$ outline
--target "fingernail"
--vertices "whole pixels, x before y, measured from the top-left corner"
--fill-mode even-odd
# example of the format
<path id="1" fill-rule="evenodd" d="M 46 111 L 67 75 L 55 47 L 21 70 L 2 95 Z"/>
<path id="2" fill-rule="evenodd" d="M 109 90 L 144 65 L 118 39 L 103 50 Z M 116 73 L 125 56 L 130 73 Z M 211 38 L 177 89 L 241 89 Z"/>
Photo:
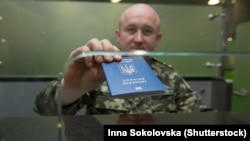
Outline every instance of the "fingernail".
<path id="1" fill-rule="evenodd" d="M 88 62 L 87 65 L 88 67 L 92 67 L 93 63 L 92 65 L 92 62 Z"/>
<path id="2" fill-rule="evenodd" d="M 96 57 L 97 61 L 102 62 L 103 61 L 103 57 L 102 56 L 98 56 Z"/>

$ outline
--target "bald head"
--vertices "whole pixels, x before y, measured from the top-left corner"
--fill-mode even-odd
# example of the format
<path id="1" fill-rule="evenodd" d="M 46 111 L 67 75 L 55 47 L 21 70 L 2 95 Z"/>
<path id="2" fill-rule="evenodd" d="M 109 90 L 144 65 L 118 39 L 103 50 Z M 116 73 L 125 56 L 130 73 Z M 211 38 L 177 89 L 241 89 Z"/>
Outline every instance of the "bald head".
<path id="1" fill-rule="evenodd" d="M 120 46 L 120 49 L 125 50 L 145 50 L 150 51 L 154 50 L 160 41 L 162 36 L 162 34 L 160 31 L 160 19 L 157 13 L 153 8 L 146 4 L 138 3 L 140 4 L 135 4 L 127 8 L 122 14 L 120 18 L 119 25 L 119 27 L 115 32 L 117 44 L 118 42 Z"/>
<path id="2" fill-rule="evenodd" d="M 135 4 L 127 8 L 122 14 L 119 21 L 119 26 L 120 28 L 122 23 L 123 25 L 123 22 L 127 20 L 130 16 L 145 17 L 150 18 L 151 20 L 155 25 L 158 30 L 160 29 L 160 19 L 158 13 L 150 6 L 146 4 L 142 3 L 137 3 L 139 4 Z"/>

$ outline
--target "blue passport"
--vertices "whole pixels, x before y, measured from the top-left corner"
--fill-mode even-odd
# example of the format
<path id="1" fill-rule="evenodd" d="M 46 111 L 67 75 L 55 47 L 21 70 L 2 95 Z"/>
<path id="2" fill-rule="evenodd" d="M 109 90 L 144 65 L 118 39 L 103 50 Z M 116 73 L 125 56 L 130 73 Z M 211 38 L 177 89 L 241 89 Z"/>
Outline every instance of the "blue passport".
<path id="1" fill-rule="evenodd" d="M 123 57 L 123 59 L 119 62 L 103 62 L 102 65 L 106 79 L 110 94 L 110 96 L 128 96 L 149 95 L 154 95 L 158 94 L 160 95 L 164 94 L 165 90 L 165 88 L 161 81 L 159 79 L 151 68 L 144 59 L 143 57 L 139 56 L 134 56 L 132 57 Z"/>

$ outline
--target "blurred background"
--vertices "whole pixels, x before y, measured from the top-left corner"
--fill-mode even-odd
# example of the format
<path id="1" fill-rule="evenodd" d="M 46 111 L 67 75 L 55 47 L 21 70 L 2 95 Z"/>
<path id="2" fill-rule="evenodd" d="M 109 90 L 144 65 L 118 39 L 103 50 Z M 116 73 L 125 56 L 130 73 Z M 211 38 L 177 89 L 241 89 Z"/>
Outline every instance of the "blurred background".
<path id="1" fill-rule="evenodd" d="M 113 31 L 117 28 L 119 17 L 123 10 L 133 3 L 142 2 L 151 4 L 157 11 L 160 15 L 161 21 L 161 29 L 163 33 L 163 37 L 157 51 L 180 53 L 179 55 L 154 56 L 157 58 L 173 66 L 190 84 L 195 89 L 204 95 L 204 99 L 211 107 L 215 107 L 223 111 L 250 111 L 250 102 L 249 91 L 250 89 L 249 78 L 250 67 L 248 61 L 250 58 L 250 2 L 247 0 L 218 0 L 218 3 L 211 4 L 209 0 L 125 0 L 113 2 L 109 0 L 21 0 L 0 0 L 0 117 L 25 116 L 35 116 L 32 110 L 33 102 L 34 98 L 41 88 L 49 82 L 57 77 L 59 73 L 63 71 L 63 67 L 70 52 L 74 49 L 84 44 L 90 39 L 94 37 L 101 39 L 106 38 L 116 44 Z"/>

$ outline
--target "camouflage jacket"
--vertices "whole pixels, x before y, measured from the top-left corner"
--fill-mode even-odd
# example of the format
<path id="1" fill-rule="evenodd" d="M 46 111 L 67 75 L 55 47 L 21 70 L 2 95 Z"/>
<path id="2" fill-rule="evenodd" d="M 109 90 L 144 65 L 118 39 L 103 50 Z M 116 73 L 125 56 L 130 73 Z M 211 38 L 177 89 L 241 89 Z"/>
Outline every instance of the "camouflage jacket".
<path id="1" fill-rule="evenodd" d="M 166 89 L 165 94 L 158 96 L 128 97 L 130 98 L 118 98 L 110 97 L 108 92 L 108 88 L 105 82 L 100 88 L 95 90 L 91 91 L 84 95 L 79 99 L 75 102 L 68 106 L 62 108 L 62 115 L 76 115 L 77 111 L 86 106 L 86 114 L 110 114 L 117 113 L 115 114 L 128 113 L 155 113 L 178 112 L 199 112 L 203 111 L 207 109 L 203 103 L 201 97 L 197 92 L 192 90 L 188 84 L 185 81 L 171 66 L 153 58 L 150 58 L 147 62 L 151 67 L 165 86 L 170 88 L 172 90 Z M 54 99 L 55 94 L 57 86 L 61 79 L 50 82 L 48 86 L 41 90 L 37 96 L 34 103 L 34 111 L 42 115 L 57 115 L 57 105 Z"/>

